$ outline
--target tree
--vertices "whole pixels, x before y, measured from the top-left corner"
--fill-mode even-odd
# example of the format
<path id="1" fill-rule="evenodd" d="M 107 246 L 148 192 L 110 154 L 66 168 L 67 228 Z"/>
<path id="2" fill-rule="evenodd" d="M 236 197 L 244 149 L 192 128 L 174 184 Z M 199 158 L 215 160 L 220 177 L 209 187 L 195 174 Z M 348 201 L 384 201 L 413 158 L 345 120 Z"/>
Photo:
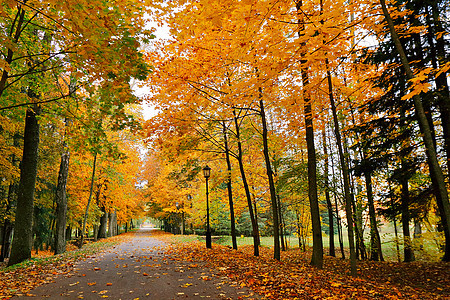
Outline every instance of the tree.
<path id="1" fill-rule="evenodd" d="M 80 85 L 90 81 L 101 82 L 104 91 L 109 91 L 109 97 L 103 97 L 104 108 L 108 108 L 119 127 L 129 123 L 129 115 L 125 115 L 125 104 L 136 101 L 129 86 L 129 80 L 132 75 L 139 79 L 144 79 L 148 70 L 142 59 L 142 55 L 138 50 L 139 43 L 137 35 L 143 32 L 146 40 L 150 33 L 143 30 L 143 17 L 135 18 L 134 11 L 142 9 L 140 5 L 131 0 L 126 3 L 117 3 L 113 5 L 102 3 L 104 9 L 100 9 L 89 18 L 84 18 L 90 11 L 84 9 L 87 3 L 40 3 L 28 1 L 10 1 L 2 5 L 2 24 L 5 30 L 0 33 L 7 43 L 2 46 L 0 90 L 2 105 L 1 110 L 11 109 L 15 107 L 28 106 L 27 119 L 36 118 L 35 125 L 32 121 L 25 123 L 34 128 L 25 130 L 24 140 L 38 143 L 39 130 L 33 129 L 38 126 L 36 115 L 40 113 L 41 107 L 46 102 L 53 109 L 53 103 L 75 93 L 78 88 L 66 89 L 60 84 L 67 72 L 73 73 Z M 19 185 L 18 212 L 33 211 L 33 197 L 36 179 L 24 178 L 36 174 L 34 163 L 38 158 L 24 158 L 22 168 L 29 170 Z M 25 245 L 25 241 L 31 241 L 31 221 L 28 214 L 21 213 L 16 221 L 19 226 L 18 234 L 13 237 L 23 241 L 13 242 L 12 258 L 9 263 L 13 264 L 30 257 L 31 246 Z M 38 144 L 30 146 L 27 141 L 24 146 L 24 152 L 30 154 L 38 149 Z M 127 57 L 127 68 L 116 68 L 115 64 L 123 61 L 122 57 Z M 86 91 L 92 91 L 97 88 L 90 86 L 84 86 Z M 110 15 L 115 14 L 117 19 L 105 18 L 106 14 Z M 131 29 L 127 24 L 134 24 L 135 28 Z M 26 164 L 32 161 L 29 169 Z"/>
<path id="2" fill-rule="evenodd" d="M 22 156 L 20 180 L 18 189 L 17 208 L 16 212 L 15 231 L 14 237 L 12 242 L 11 255 L 8 264 L 10 266 L 30 258 L 32 245 L 32 219 L 34 204 L 34 196 L 37 170 L 39 137 L 39 126 L 37 118 L 40 108 L 36 105 L 34 109 L 27 109 L 24 136 L 23 154 Z"/>
<path id="3" fill-rule="evenodd" d="M 448 194 L 442 170 L 437 159 L 436 149 L 435 148 L 429 123 L 426 116 L 422 101 L 419 95 L 420 91 L 420 86 L 412 87 L 419 89 L 412 92 L 412 96 L 416 115 L 420 128 L 425 146 L 431 179 L 438 193 L 437 200 L 441 218 L 443 225 L 446 239 L 445 254 L 443 260 L 447 262 L 450 258 L 450 204 L 448 198 Z M 397 51 L 400 57 L 402 65 L 405 70 L 406 76 L 411 83 L 414 83 L 416 77 L 411 68 L 410 63 L 398 35 L 394 24 L 385 2 L 384 0 L 380 0 L 381 7 L 391 35 Z"/>

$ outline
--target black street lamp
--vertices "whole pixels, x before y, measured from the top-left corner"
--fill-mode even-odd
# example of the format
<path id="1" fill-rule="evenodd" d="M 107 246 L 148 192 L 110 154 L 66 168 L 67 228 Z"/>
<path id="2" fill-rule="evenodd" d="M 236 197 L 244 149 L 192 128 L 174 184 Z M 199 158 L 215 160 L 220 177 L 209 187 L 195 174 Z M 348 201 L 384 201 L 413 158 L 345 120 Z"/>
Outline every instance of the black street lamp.
<path id="1" fill-rule="evenodd" d="M 207 214 L 207 220 L 206 239 L 206 248 L 211 248 L 211 233 L 210 229 L 209 212 L 209 199 L 208 182 L 209 176 L 210 178 L 211 169 L 210 167 L 206 165 L 203 169 L 203 173 L 206 180 L 206 194 Z"/>

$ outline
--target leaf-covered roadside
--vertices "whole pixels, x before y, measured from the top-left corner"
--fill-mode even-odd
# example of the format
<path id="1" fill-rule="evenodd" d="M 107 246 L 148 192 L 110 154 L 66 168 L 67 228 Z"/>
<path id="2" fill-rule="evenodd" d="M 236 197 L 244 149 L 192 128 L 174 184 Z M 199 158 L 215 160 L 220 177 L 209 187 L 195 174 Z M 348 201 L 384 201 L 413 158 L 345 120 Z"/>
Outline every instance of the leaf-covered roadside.
<path id="1" fill-rule="evenodd" d="M 96 242 L 87 244 L 81 250 L 75 247 L 63 254 L 59 255 L 53 255 L 49 256 L 47 251 L 43 252 L 24 262 L 7 268 L 0 268 L 0 299 L 9 299 L 15 295 L 27 295 L 32 296 L 31 290 L 40 285 L 51 282 L 58 276 L 70 273 L 73 269 L 74 263 L 79 260 L 83 260 L 94 254 L 114 246 L 131 236 L 127 234 L 123 234 L 118 236 L 113 237 Z"/>
<path id="2" fill-rule="evenodd" d="M 204 261 L 243 286 L 247 286 L 270 299 L 444 299 L 450 295 L 450 272 L 448 263 L 430 263 L 418 262 L 410 263 L 370 262 L 366 261 L 358 263 L 358 278 L 353 278 L 347 275 L 348 269 L 347 262 L 331 257 L 325 257 L 323 270 L 319 270 L 309 265 L 310 254 L 297 250 L 283 251 L 281 262 L 272 259 L 272 251 L 267 248 L 261 248 L 261 257 L 254 257 L 252 248 L 248 246 L 236 251 L 227 246 L 213 245 L 213 249 L 206 249 L 204 244 L 199 242 L 175 243 L 167 247 L 167 251 L 174 259 L 192 261 Z"/>

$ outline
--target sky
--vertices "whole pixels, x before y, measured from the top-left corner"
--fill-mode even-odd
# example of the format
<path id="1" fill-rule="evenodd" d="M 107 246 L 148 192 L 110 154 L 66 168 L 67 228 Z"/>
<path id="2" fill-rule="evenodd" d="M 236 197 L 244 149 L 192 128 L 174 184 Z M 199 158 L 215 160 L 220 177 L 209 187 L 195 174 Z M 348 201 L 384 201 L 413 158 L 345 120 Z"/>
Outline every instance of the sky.
<path id="1" fill-rule="evenodd" d="M 149 19 L 145 29 L 157 28 L 154 33 L 156 37 L 155 40 L 162 39 L 166 39 L 170 38 L 169 28 L 166 26 L 158 27 L 157 23 Z M 157 114 L 157 112 L 154 107 L 150 105 L 144 101 L 142 101 L 141 105 L 143 109 L 143 116 L 146 121 L 151 118 Z M 138 97 L 142 98 L 149 95 L 149 88 L 145 86 L 140 87 L 137 81 L 133 85 L 134 94 Z M 147 48 L 151 48 L 151 46 Z"/>

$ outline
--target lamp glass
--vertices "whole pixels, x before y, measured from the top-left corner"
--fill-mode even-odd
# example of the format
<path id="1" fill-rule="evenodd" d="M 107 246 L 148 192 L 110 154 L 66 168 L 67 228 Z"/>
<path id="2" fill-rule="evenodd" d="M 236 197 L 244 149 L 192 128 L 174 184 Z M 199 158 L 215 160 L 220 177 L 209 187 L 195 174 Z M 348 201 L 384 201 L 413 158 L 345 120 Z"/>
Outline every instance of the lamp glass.
<path id="1" fill-rule="evenodd" d="M 210 176 L 211 169 L 210 167 L 206 165 L 203 169 L 203 173 L 205 178 L 209 178 Z"/>

